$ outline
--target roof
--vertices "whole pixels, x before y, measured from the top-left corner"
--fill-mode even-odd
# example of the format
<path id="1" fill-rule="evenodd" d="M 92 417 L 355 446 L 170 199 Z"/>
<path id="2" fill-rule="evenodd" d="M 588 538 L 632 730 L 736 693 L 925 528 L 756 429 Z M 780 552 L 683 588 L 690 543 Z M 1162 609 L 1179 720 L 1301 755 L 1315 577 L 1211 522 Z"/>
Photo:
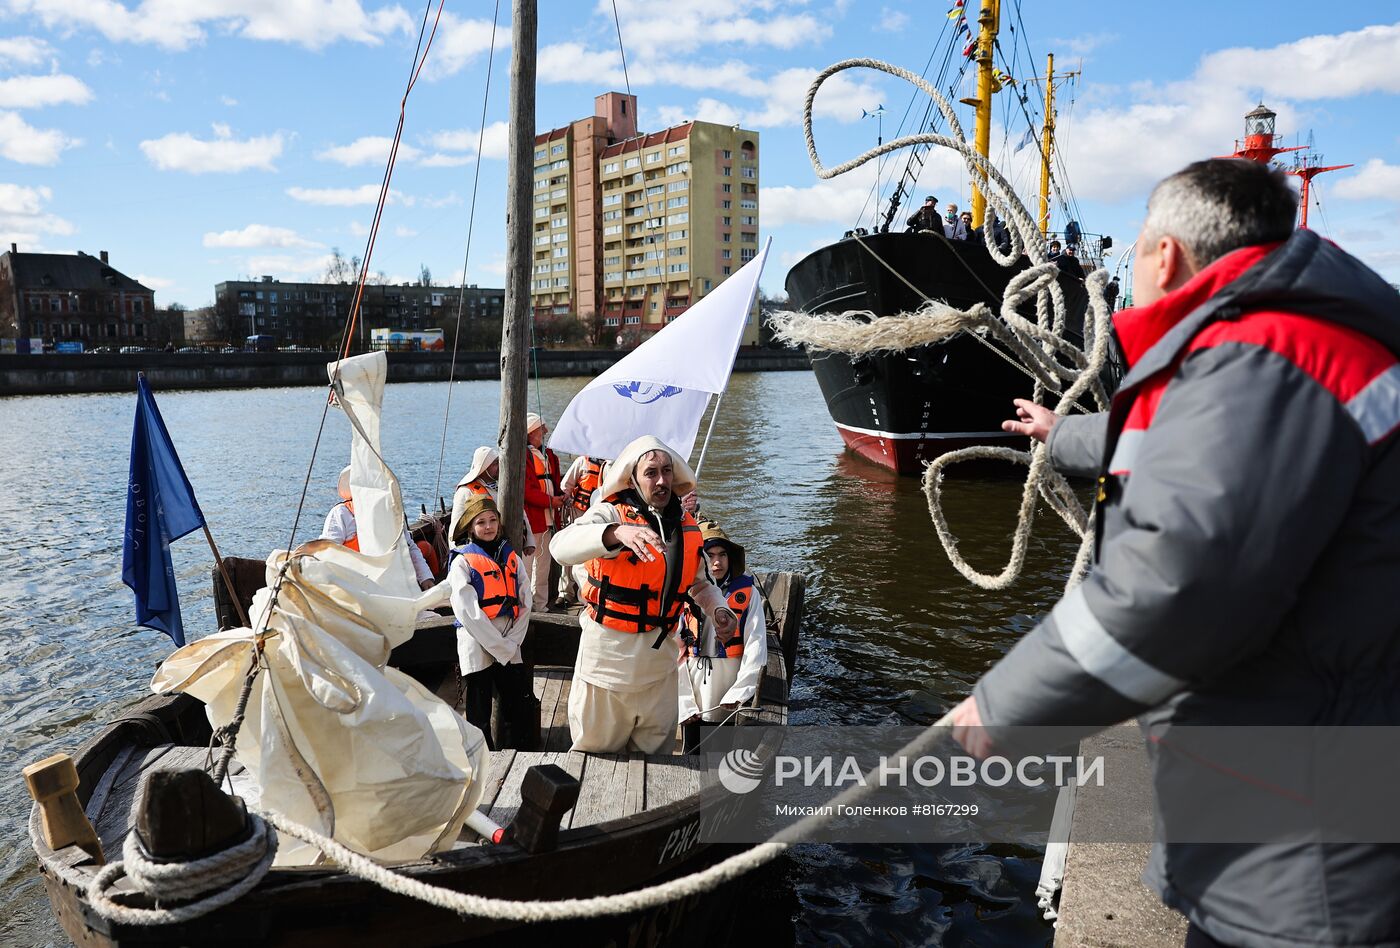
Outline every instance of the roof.
<path id="1" fill-rule="evenodd" d="M 543 144 L 553 140 L 566 137 L 571 126 L 567 125 L 552 130 L 548 132 L 542 133 L 536 135 L 534 141 L 536 145 Z"/>
<path id="2" fill-rule="evenodd" d="M 153 293 L 152 289 L 129 277 L 95 257 L 81 252 L 74 254 L 12 252 L 7 252 L 16 288 L 20 290 L 33 289 L 51 289 L 65 291 L 99 291 L 122 290 Z"/>
<path id="3" fill-rule="evenodd" d="M 606 147 L 599 157 L 613 157 L 621 155 L 625 152 L 646 148 L 661 144 L 684 140 L 688 138 L 694 123 L 686 122 L 664 130 L 620 141 Z"/>

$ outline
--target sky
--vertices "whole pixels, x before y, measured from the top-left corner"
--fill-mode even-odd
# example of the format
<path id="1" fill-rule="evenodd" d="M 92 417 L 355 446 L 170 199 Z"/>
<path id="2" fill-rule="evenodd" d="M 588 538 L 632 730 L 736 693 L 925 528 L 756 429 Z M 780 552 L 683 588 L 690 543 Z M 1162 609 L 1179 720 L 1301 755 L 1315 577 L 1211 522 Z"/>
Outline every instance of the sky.
<path id="1" fill-rule="evenodd" d="M 157 305 L 205 306 L 219 281 L 271 275 L 286 281 L 320 279 L 330 254 L 362 255 L 425 7 L 364 0 L 0 0 L 0 250 L 110 252 L 113 265 L 156 290 Z M 1004 0 L 999 68 L 1016 80 L 1043 73 L 1046 52 L 1078 75 L 1057 84 L 1059 192 L 1085 231 L 1113 235 L 1121 251 L 1137 232 L 1151 184 L 1192 160 L 1227 153 L 1243 131 L 1243 114 L 1261 100 L 1277 112 L 1286 145 L 1314 140 L 1326 163 L 1356 166 L 1318 177 L 1310 225 L 1400 283 L 1400 5 L 1380 0 L 1336 4 L 1229 2 L 1163 4 Z M 827 181 L 814 174 L 802 132 L 803 99 L 816 72 L 842 59 L 868 56 L 920 73 L 946 43 L 953 0 L 928 3 L 835 0 L 617 0 L 626 68 L 622 68 L 611 0 L 540 0 L 536 125 L 540 131 L 590 114 L 595 94 L 631 87 L 646 131 L 693 118 L 741 125 L 759 131 L 761 230 L 775 242 L 763 287 L 776 294 L 793 263 L 851 227 L 873 222 L 877 173 L 885 197 L 907 161 L 906 151 Z M 467 282 L 503 285 L 510 3 L 448 1 L 406 112 L 403 138 L 371 267 L 393 282 L 415 280 L 425 265 L 439 284 Z M 922 116 L 923 95 L 901 78 L 865 69 L 840 72 L 821 87 L 814 106 L 814 137 L 823 164 L 834 166 L 897 134 L 908 109 Z M 1042 88 L 1022 81 L 997 96 L 991 154 L 1034 210 L 1036 148 L 1015 149 L 1028 124 L 1014 91 L 1024 89 L 1030 119 L 1040 122 Z M 940 148 L 926 163 L 914 191 L 968 207 L 968 174 L 954 152 Z M 959 120 L 971 136 L 970 109 L 958 105 Z M 464 252 L 476 193 L 471 255 Z M 1067 212 L 1057 206 L 1051 226 L 1062 228 Z M 956 96 L 973 94 L 971 71 Z"/>

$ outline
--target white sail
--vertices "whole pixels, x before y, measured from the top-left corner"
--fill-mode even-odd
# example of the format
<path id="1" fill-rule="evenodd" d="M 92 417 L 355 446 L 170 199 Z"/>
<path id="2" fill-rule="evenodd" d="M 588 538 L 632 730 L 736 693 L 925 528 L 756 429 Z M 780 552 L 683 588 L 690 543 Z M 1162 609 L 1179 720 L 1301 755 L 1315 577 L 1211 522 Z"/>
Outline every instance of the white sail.
<path id="1" fill-rule="evenodd" d="M 725 391 L 771 244 L 771 238 L 757 256 L 688 310 L 589 383 L 567 406 L 550 437 L 551 448 L 603 458 L 616 458 L 627 444 L 644 435 L 654 435 L 686 457 L 691 454 L 709 396 Z"/>
<path id="2" fill-rule="evenodd" d="M 256 594 L 251 615 L 253 627 L 267 632 L 263 660 L 237 741 L 237 758 L 247 770 L 237 789 L 270 809 L 329 835 L 355 850 L 384 861 L 410 860 L 450 847 L 480 796 L 487 752 L 481 732 L 418 682 L 386 665 L 391 649 L 411 637 L 419 610 L 441 598 L 439 592 L 419 592 L 404 538 L 404 513 L 398 480 L 379 455 L 379 416 L 387 363 L 382 351 L 340 362 L 342 391 L 337 400 L 352 422 L 351 485 L 360 551 L 325 540 L 312 540 L 291 552 L 275 551 L 267 560 L 267 587 Z M 183 691 L 205 702 L 211 724 L 217 728 L 231 721 L 254 645 L 253 629 L 222 630 L 174 652 L 151 681 L 156 693 Z M 309 864 L 319 858 L 316 849 L 283 837 L 276 865 Z M 273 587 L 285 569 L 275 609 L 269 610 Z"/>

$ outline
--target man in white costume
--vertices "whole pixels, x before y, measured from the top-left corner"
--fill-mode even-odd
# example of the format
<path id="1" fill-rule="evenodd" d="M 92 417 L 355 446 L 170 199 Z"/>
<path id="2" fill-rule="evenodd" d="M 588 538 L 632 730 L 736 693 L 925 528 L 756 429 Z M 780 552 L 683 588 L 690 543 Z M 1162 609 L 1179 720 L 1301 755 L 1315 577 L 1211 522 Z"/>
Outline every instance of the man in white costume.
<path id="1" fill-rule="evenodd" d="M 329 540 L 359 551 L 358 533 L 350 487 L 351 466 L 346 466 L 340 474 L 337 487 L 341 500 L 328 512 L 320 538 Z M 436 583 L 433 573 L 422 552 L 413 540 L 405 525 L 404 538 L 420 589 L 427 590 L 433 587 Z"/>
<path id="2" fill-rule="evenodd" d="M 466 504 L 475 496 L 487 496 L 494 501 L 498 499 L 499 451 L 492 446 L 480 446 L 474 450 L 472 465 L 458 483 L 454 491 L 452 513 L 448 526 L 448 538 L 454 537 Z M 524 521 L 523 554 L 528 571 L 529 558 L 533 556 L 536 546 L 536 540 L 527 517 Z"/>
<path id="3" fill-rule="evenodd" d="M 731 610 L 739 617 L 739 629 L 727 638 L 716 634 L 711 624 L 687 608 L 682 634 L 685 666 L 679 677 L 679 716 L 682 723 L 721 722 L 732 715 L 738 707 L 754 697 L 767 661 L 767 634 L 763 596 L 752 576 L 745 571 L 745 548 L 729 539 L 714 521 L 700 521 L 707 577 L 723 593 Z"/>
<path id="4" fill-rule="evenodd" d="M 582 591 L 585 607 L 580 616 L 581 636 L 568 712 L 574 751 L 657 753 L 674 742 L 677 720 L 677 663 L 682 596 L 686 594 L 719 635 L 730 638 L 739 624 L 717 587 L 706 578 L 700 567 L 701 536 L 694 518 L 682 508 L 679 496 L 694 490 L 695 478 L 686 462 L 656 437 L 645 436 L 630 443 L 611 465 L 601 488 L 603 499 L 554 537 L 554 556 L 564 565 L 586 564 L 587 582 Z"/>

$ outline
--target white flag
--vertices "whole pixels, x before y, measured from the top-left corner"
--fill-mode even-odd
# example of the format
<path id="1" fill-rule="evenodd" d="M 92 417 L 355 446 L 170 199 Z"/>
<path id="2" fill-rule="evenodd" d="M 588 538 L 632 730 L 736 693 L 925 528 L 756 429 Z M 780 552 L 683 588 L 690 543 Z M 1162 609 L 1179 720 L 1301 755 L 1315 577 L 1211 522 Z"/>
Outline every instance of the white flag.
<path id="1" fill-rule="evenodd" d="M 626 444 L 644 435 L 655 435 L 685 458 L 691 454 L 708 398 L 725 390 L 771 244 L 771 237 L 757 256 L 689 309 L 588 384 L 567 406 L 550 437 L 551 448 L 608 459 L 617 458 Z"/>

